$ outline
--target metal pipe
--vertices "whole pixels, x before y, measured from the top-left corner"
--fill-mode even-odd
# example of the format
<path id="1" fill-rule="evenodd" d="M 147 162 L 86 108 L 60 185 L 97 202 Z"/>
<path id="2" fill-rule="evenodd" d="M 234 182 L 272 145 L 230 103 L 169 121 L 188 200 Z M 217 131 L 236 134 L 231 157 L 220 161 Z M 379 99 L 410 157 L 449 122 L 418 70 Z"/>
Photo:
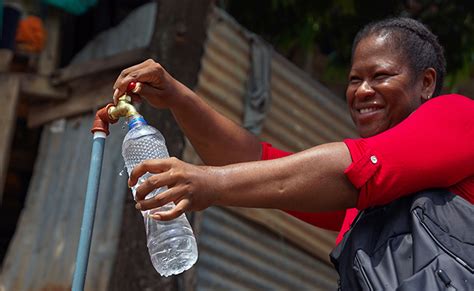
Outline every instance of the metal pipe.
<path id="1" fill-rule="evenodd" d="M 84 290 L 84 285 L 87 268 L 90 249 L 93 227 L 95 215 L 101 172 L 106 133 L 101 131 L 94 132 L 91 158 L 89 172 L 83 217 L 82 221 L 79 244 L 76 259 L 76 263 L 72 287 L 72 291 L 80 291 Z"/>
<path id="2" fill-rule="evenodd" d="M 76 258 L 76 264 L 73 278 L 72 291 L 80 291 L 84 290 L 85 280 L 90 250 L 94 221 L 100 180 L 102 163 L 106 136 L 109 134 L 109 124 L 117 122 L 120 117 L 129 117 L 139 113 L 131 103 L 131 97 L 127 93 L 118 99 L 117 105 L 109 104 L 103 108 L 97 111 L 92 129 L 93 135 L 93 142 L 85 203 L 79 242 Z"/>

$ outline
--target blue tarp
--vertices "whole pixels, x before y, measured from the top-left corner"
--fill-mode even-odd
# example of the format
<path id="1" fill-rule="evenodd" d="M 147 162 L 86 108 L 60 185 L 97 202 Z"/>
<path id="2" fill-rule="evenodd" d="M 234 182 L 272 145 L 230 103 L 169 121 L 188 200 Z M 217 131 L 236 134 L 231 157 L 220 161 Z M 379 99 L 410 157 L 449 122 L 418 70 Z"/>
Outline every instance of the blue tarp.
<path id="1" fill-rule="evenodd" d="M 72 14 L 76 15 L 80 15 L 86 12 L 90 7 L 94 6 L 97 2 L 97 0 L 43 0 L 44 3 L 60 8 Z"/>

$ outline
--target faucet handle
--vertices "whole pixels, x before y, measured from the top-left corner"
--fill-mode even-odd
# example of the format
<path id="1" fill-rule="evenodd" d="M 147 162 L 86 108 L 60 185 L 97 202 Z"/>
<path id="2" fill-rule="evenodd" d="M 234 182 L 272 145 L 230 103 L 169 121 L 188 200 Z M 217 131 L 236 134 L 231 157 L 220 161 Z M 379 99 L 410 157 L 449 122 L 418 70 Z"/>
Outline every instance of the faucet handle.
<path id="1" fill-rule="evenodd" d="M 137 94 L 141 91 L 143 84 L 139 82 L 130 82 L 127 87 L 126 92 L 130 94 L 131 93 Z"/>
<path id="2" fill-rule="evenodd" d="M 130 104 L 132 103 L 132 97 L 127 94 L 126 94 L 122 95 L 122 96 L 118 98 L 118 101 L 123 101 Z"/>

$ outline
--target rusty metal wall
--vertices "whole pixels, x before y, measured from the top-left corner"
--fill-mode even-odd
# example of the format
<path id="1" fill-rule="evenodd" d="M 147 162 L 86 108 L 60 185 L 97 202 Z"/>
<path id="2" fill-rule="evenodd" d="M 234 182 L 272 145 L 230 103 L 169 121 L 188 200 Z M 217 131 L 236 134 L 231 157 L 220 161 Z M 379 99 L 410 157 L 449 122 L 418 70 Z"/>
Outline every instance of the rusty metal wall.
<path id="1" fill-rule="evenodd" d="M 40 147 L 25 205 L 18 223 L 16 232 L 10 244 L 0 277 L 0 291 L 43 290 L 70 290 L 82 218 L 92 142 L 91 128 L 93 117 L 91 113 L 90 115 L 63 121 L 57 121 L 45 127 L 42 134 Z M 106 290 L 113 264 L 119 236 L 123 203 L 126 192 L 126 177 L 119 174 L 124 166 L 121 156 L 121 144 L 126 131 L 121 129 L 121 125 L 113 125 L 106 141 L 98 202 L 86 282 L 86 290 Z"/>
<path id="2" fill-rule="evenodd" d="M 296 223 L 289 217 L 281 214 L 275 215 L 275 210 L 249 209 L 242 210 L 234 209 L 211 208 L 203 212 L 202 228 L 199 235 L 200 258 L 197 265 L 198 279 L 198 290 L 254 290 L 258 289 L 307 290 L 327 290 L 336 288 L 336 275 L 327 259 L 334 240 L 334 233 L 317 229 L 302 222 Z M 287 60 L 274 52 L 272 57 L 271 72 L 271 86 L 272 100 L 270 109 L 265 119 L 260 138 L 284 150 L 297 151 L 319 144 L 356 136 L 355 132 L 344 102 L 319 83 L 313 80 Z M 238 124 L 242 123 L 245 88 L 250 68 L 250 51 L 247 31 L 221 10 L 215 9 L 210 22 L 200 75 L 195 91 L 213 107 Z M 184 160 L 199 164 L 199 159 L 188 141 L 184 154 Z M 294 244 L 291 236 L 295 233 L 308 236 L 303 242 Z M 288 231 L 287 225 L 293 225 L 298 231 Z M 262 227 L 271 218 L 271 227 Z"/>

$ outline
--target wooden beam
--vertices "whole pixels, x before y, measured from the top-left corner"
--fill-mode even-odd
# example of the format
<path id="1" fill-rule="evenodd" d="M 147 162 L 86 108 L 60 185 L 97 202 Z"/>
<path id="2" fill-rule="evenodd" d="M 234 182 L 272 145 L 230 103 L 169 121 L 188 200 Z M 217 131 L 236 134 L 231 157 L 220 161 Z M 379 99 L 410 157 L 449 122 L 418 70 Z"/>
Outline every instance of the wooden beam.
<path id="1" fill-rule="evenodd" d="M 11 50 L 7 49 L 0 49 L 0 72 L 7 72 L 10 66 L 11 61 L 13 57 L 13 53 Z"/>
<path id="2" fill-rule="evenodd" d="M 112 86 L 113 82 L 117 76 L 117 72 L 111 72 L 110 74 L 102 75 L 97 78 L 86 78 L 72 84 L 71 93 L 70 98 L 63 102 L 57 102 L 45 104 L 31 105 L 28 114 L 28 127 L 32 128 L 40 126 L 56 119 L 69 117 L 83 113 L 90 112 L 94 112 L 108 103 L 112 101 Z"/>
<path id="3" fill-rule="evenodd" d="M 112 70 L 123 69 L 133 64 L 135 64 L 145 60 L 149 55 L 148 48 L 141 48 L 121 53 L 105 58 L 98 59 L 70 65 L 55 72 L 52 77 L 52 85 L 58 85 L 85 77 L 101 73 Z"/>
<path id="4" fill-rule="evenodd" d="M 16 123 L 16 108 L 19 97 L 20 79 L 18 75 L 12 74 L 6 74 L 0 73 L 0 88 L 2 88 L 2 94 L 0 94 L 0 102 L 1 106 L 0 119 L 0 124 L 3 124 L 0 128 L 0 202 L 2 201 L 3 191 L 5 179 L 8 167 L 11 143 Z"/>
<path id="5" fill-rule="evenodd" d="M 32 74 L 26 74 L 22 75 L 20 85 L 20 92 L 25 95 L 39 99 L 60 100 L 65 100 L 68 96 L 68 90 L 64 86 L 60 88 L 52 86 L 50 82 L 50 78 L 43 76 Z"/>

